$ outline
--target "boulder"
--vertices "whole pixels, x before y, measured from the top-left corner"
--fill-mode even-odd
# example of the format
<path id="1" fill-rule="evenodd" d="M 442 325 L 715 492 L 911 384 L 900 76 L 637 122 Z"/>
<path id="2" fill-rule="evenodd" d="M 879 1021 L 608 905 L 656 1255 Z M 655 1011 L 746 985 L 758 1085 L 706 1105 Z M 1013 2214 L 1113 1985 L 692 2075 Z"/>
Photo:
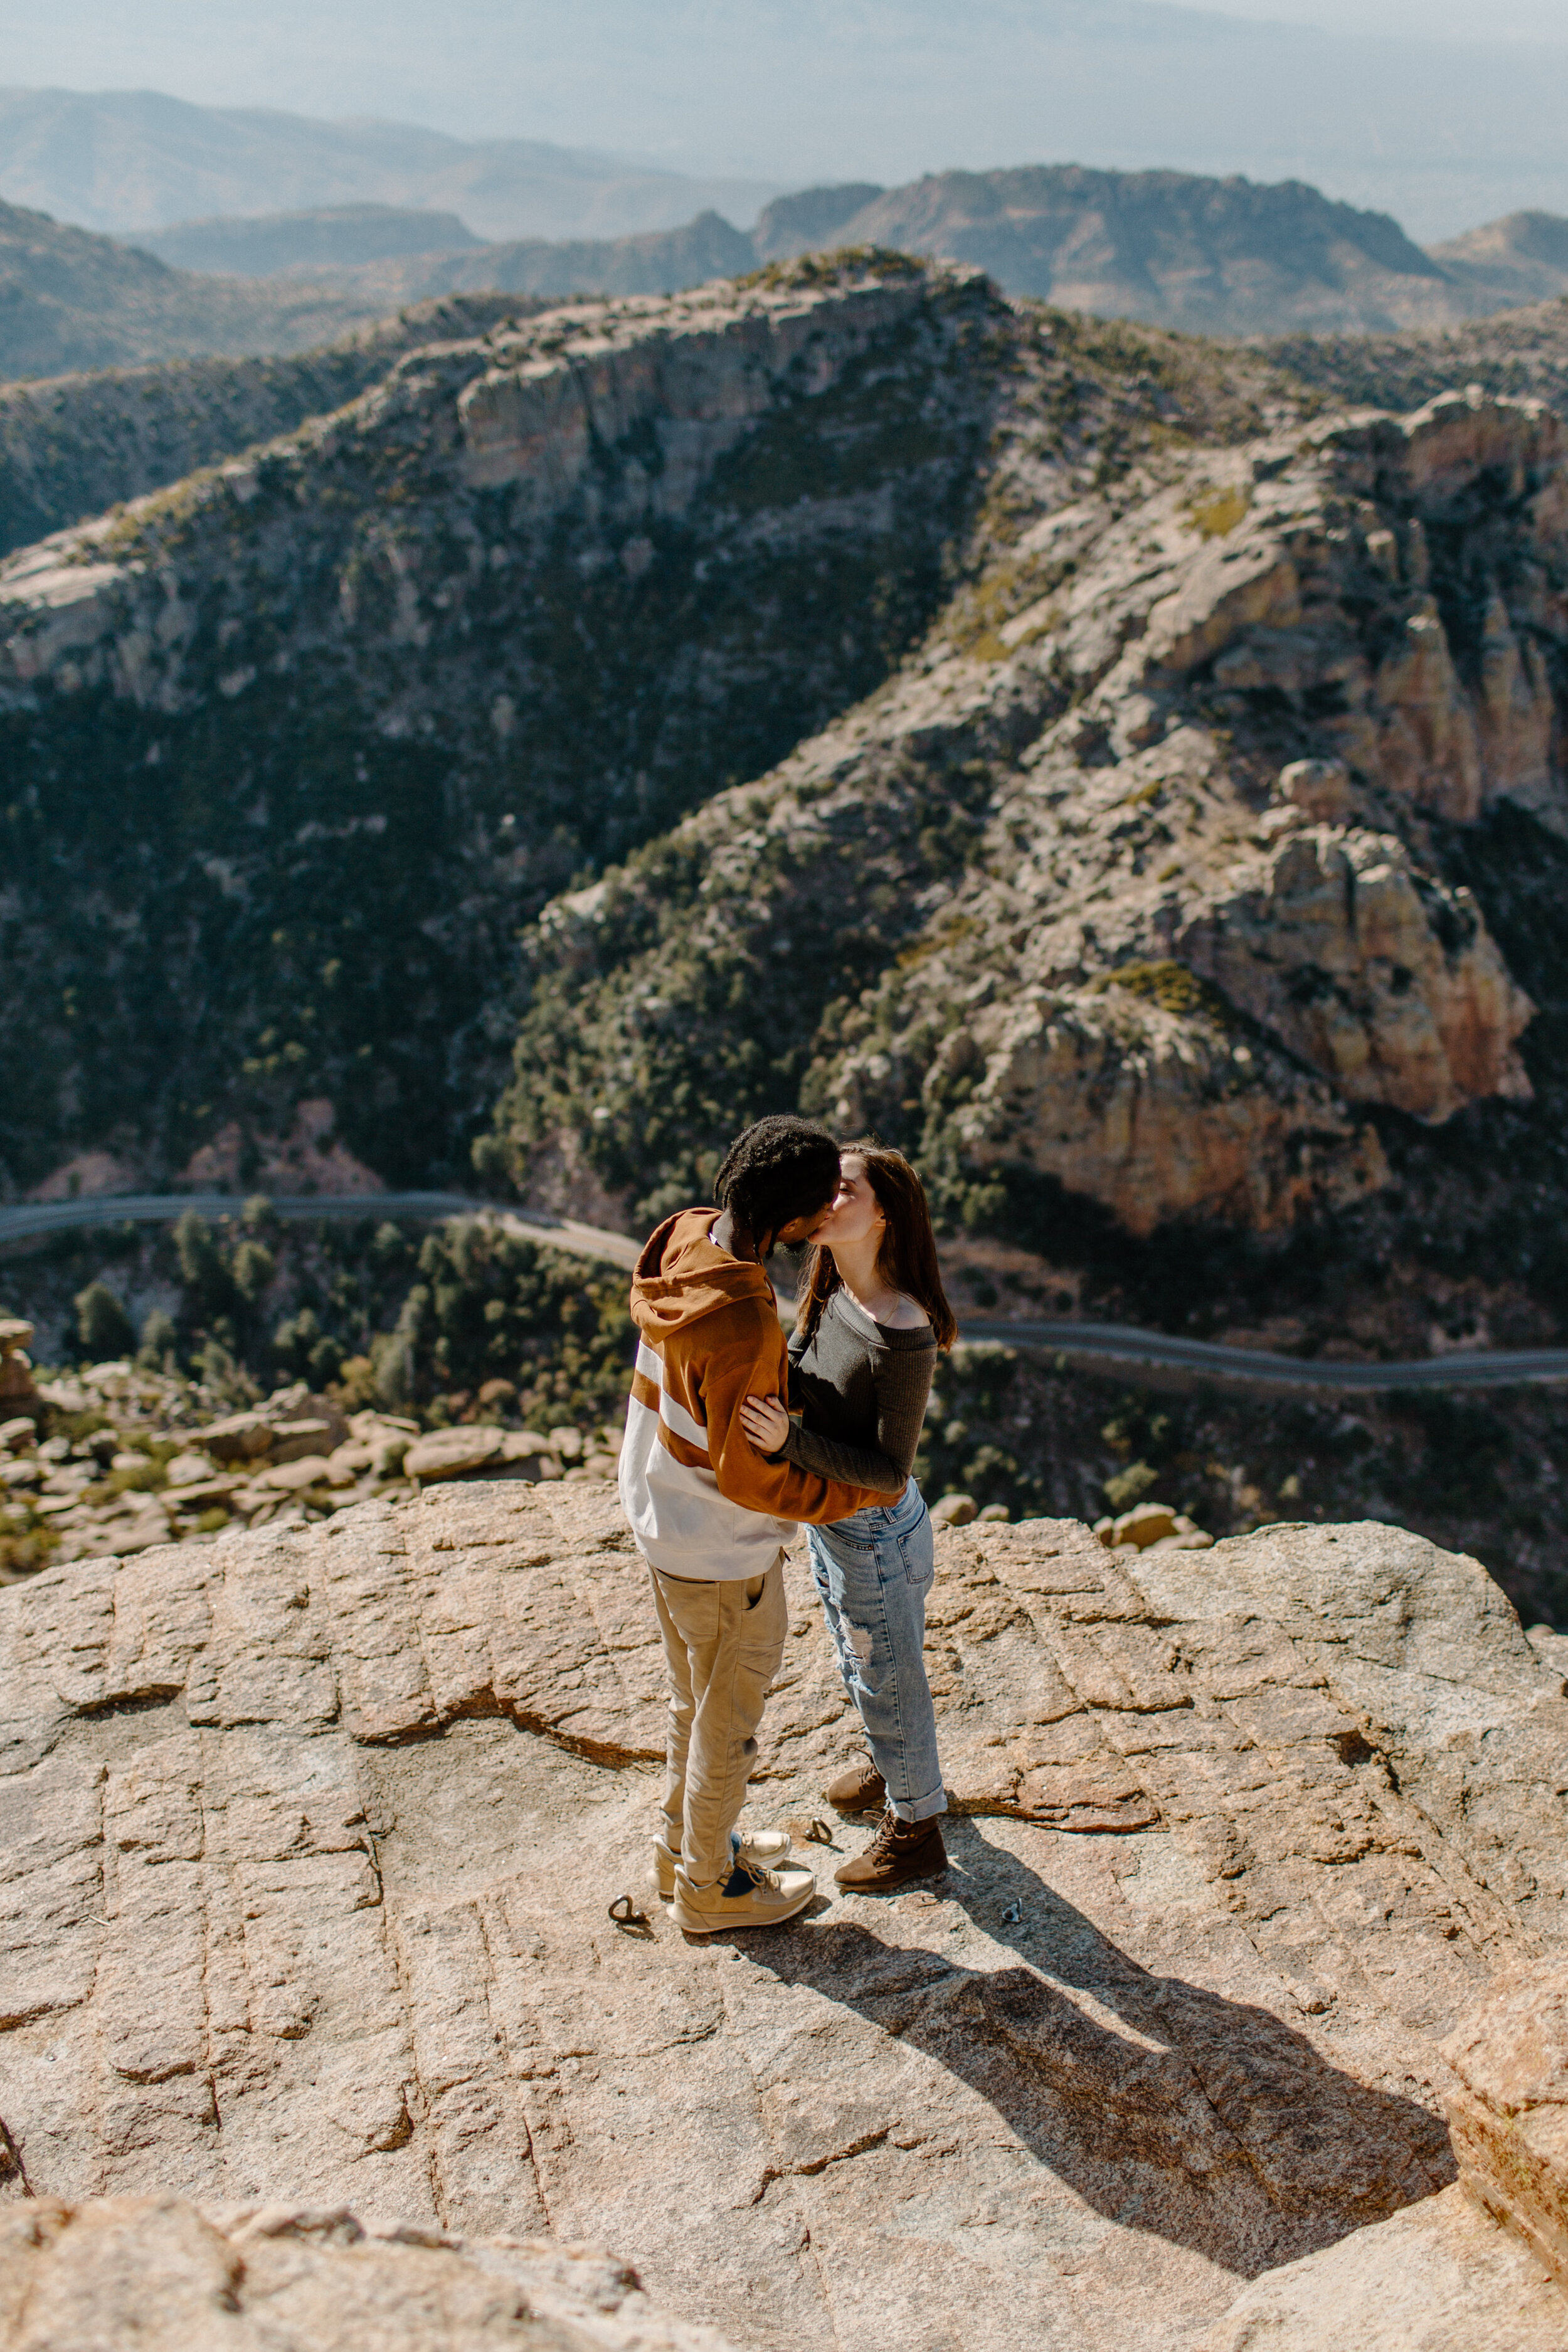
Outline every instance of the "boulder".
<path id="1" fill-rule="evenodd" d="M 206 1451 L 220 1464 L 258 1458 L 266 1454 L 276 1463 L 294 1461 L 309 1454 L 329 1454 L 351 1438 L 350 1424 L 339 1409 L 328 1400 L 310 1394 L 301 1383 L 278 1392 L 260 1408 L 226 1417 L 205 1427 L 202 1433 Z"/>
<path id="2" fill-rule="evenodd" d="M 271 1463 L 259 1474 L 261 1484 L 286 1493 L 300 1493 L 327 1478 L 327 1461 L 321 1454 L 312 1453 L 282 1462 Z"/>
<path id="3" fill-rule="evenodd" d="M 1112 1523 L 1110 1532 L 1110 1549 L 1130 1543 L 1142 1549 L 1163 1538 L 1177 1535 L 1177 1515 L 1173 1507 L 1155 1501 L 1146 1501 L 1120 1515 Z"/>
<path id="4" fill-rule="evenodd" d="M 504 1475 L 536 1481 L 562 1476 L 562 1461 L 548 1441 L 531 1430 L 505 1433 L 497 1461 L 498 1468 L 504 1467 Z"/>
<path id="5" fill-rule="evenodd" d="M 295 1461 L 308 1455 L 329 1455 L 350 1438 L 349 1425 L 342 1412 L 322 1399 L 310 1398 L 303 1407 L 270 1420 L 270 1458 L 278 1464 Z"/>
<path id="6" fill-rule="evenodd" d="M 963 1494 L 952 1493 L 942 1496 L 931 1509 L 930 1515 L 934 1527 L 946 1528 L 966 1526 L 978 1517 L 978 1507 L 973 1497 Z"/>
<path id="7" fill-rule="evenodd" d="M 218 1463 L 237 1463 L 255 1459 L 268 1452 L 274 1433 L 264 1414 L 252 1410 L 228 1416 L 210 1424 L 202 1432 L 204 1445 L 210 1455 Z"/>
<path id="8" fill-rule="evenodd" d="M 166 1475 L 170 1487 L 186 1486 L 210 1479 L 215 1464 L 204 1454 L 188 1452 L 173 1456 L 166 1465 Z"/>
<path id="9" fill-rule="evenodd" d="M 1282 800 L 1300 810 L 1314 823 L 1344 824 L 1352 814 L 1353 803 L 1349 773 L 1343 761 L 1335 760 L 1304 759 L 1287 763 L 1279 772 L 1277 787 Z"/>
<path id="10" fill-rule="evenodd" d="M 403 1458 L 405 1475 L 426 1483 L 458 1477 L 482 1467 L 501 1453 L 505 1434 L 500 1428 L 479 1425 L 463 1425 L 429 1433 L 410 1444 Z"/>
<path id="11" fill-rule="evenodd" d="M 1195 2352 L 1238 2303 L 1314 2260 L 1339 2277 L 1384 2277 L 1410 2343 L 1454 2264 L 1496 2279 L 1459 2231 L 1429 2260 L 1354 2272 L 1394 2221 L 1417 2232 L 1455 2177 L 1443 2105 L 1459 2082 L 1443 2045 L 1498 1978 L 1536 1951 L 1568 1951 L 1568 1845 L 1557 1789 L 1568 1730 L 1563 1684 L 1479 1567 L 1387 1526 L 1271 1528 L 1205 1552 L 1111 1552 L 1074 1522 L 978 1523 L 939 1532 L 927 1644 L 951 1815 L 948 1873 L 889 1902 L 837 1893 L 830 1869 L 870 1828 L 835 1827 L 816 1911 L 784 1930 L 715 1944 L 679 1935 L 647 1883 L 667 1701 L 649 1583 L 611 1494 L 596 1484 L 479 1482 L 355 1505 L 329 1519 L 53 1568 L 0 1594 L 0 2114 L 18 2211 L 159 2189 L 216 2210 L 280 2204 L 396 2216 L 405 2245 L 454 2236 L 595 2240 L 635 2264 L 657 2306 L 760 2351 L 843 2343 L 847 2310 L 866 2344 Z M 806 1833 L 852 1728 L 800 1545 L 786 1564 L 790 1633 L 753 1770 L 753 1817 Z M 1464 2351 L 1531 2344 L 1495 2317 Z"/>
<path id="12" fill-rule="evenodd" d="M 171 1492 L 169 1498 L 182 1511 L 206 1509 L 216 1504 L 227 1502 L 240 1490 L 243 1481 L 238 1473 L 227 1475 L 216 1475 L 184 1484 Z"/>
<path id="13" fill-rule="evenodd" d="M 37 1397 L 29 1358 L 25 1351 L 34 1337 L 34 1325 L 20 1318 L 0 1317 L 0 1419 L 12 1418 L 36 1402 Z"/>
<path id="14" fill-rule="evenodd" d="M 284 2204 L 204 2211 L 176 2196 L 64 2201 L 50 2197 L 12 2206 L 0 2218 L 0 2335 L 9 2352 L 80 2352 L 89 2346 L 156 2345 L 175 2352 L 726 2352 L 718 2334 L 669 2322 L 653 2310 L 628 2267 L 593 2250 L 498 2240 L 469 2244 L 442 2231 L 363 2223 L 349 2212 Z"/>
<path id="15" fill-rule="evenodd" d="M 1445 2052 L 1458 2079 L 1447 2100 L 1447 2112 L 1461 2178 L 1486 2210 L 1525 2242 L 1564 2289 L 1568 2289 L 1568 1963 L 1561 1961 L 1524 1972 L 1496 1989 L 1448 2042 Z"/>

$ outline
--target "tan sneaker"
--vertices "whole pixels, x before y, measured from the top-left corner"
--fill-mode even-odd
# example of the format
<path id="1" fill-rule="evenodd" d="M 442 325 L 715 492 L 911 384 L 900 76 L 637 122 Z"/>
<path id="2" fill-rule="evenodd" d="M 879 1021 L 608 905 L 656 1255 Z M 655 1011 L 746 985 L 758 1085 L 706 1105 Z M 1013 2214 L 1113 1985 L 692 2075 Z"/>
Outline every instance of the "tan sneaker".
<path id="1" fill-rule="evenodd" d="M 887 1791 L 884 1779 L 868 1753 L 837 1778 L 825 1791 L 827 1801 L 837 1810 L 849 1812 L 881 1811 L 887 1804 Z"/>
<path id="2" fill-rule="evenodd" d="M 724 1934 L 732 1930 L 784 1924 L 806 1907 L 817 1892 L 813 1872 L 801 1866 L 766 1871 L 739 1861 L 727 1880 L 700 1888 L 693 1887 L 682 1869 L 678 1871 L 672 1904 L 673 1920 L 688 1934 Z"/>
<path id="3" fill-rule="evenodd" d="M 793 1839 L 786 1831 L 749 1830 L 731 1833 L 731 1849 L 736 1859 L 766 1870 L 782 1862 L 792 1851 Z M 673 1899 L 679 1854 L 659 1839 L 653 1843 L 658 1892 L 661 1900 Z"/>

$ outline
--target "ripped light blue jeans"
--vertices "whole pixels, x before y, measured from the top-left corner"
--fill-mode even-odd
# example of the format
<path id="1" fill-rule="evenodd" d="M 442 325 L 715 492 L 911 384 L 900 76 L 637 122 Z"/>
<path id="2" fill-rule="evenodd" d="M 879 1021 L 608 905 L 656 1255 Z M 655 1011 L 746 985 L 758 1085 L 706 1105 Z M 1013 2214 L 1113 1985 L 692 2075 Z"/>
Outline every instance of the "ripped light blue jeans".
<path id="1" fill-rule="evenodd" d="M 912 1476 L 897 1503 L 866 1507 L 842 1521 L 807 1528 L 810 1560 L 846 1689 L 860 1717 L 873 1760 L 882 1774 L 892 1810 L 904 1822 L 920 1822 L 945 1812 L 948 1804 L 939 1762 L 934 1712 L 923 1660 L 925 1599 L 934 1577 L 933 1532 L 926 1507 Z"/>

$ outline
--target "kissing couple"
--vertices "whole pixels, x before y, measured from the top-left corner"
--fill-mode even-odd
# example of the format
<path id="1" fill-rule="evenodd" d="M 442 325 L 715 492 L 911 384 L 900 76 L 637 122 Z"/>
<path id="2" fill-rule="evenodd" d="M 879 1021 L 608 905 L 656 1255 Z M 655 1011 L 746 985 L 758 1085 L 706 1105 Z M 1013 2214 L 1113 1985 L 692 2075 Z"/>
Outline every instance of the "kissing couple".
<path id="1" fill-rule="evenodd" d="M 783 1923 L 804 1910 L 817 1892 L 812 1870 L 792 1861 L 788 1832 L 738 1825 L 766 1699 L 782 1660 L 787 1627 L 783 1548 L 805 1523 L 813 1573 L 846 1690 L 858 1715 L 867 1751 L 826 1792 L 843 1811 L 882 1811 L 871 1844 L 835 1874 L 846 1892 L 880 1894 L 946 1867 L 939 1816 L 947 1809 L 923 1652 L 925 1598 L 934 1576 L 932 1526 L 911 1470 L 939 1349 L 952 1347 L 957 1325 L 942 1291 L 929 1208 L 920 1177 L 903 1155 L 867 1139 L 842 1148 L 824 1128 L 795 1116 L 770 1116 L 752 1124 L 733 1143 L 715 1177 L 715 1205 L 680 1211 L 659 1225 L 641 1251 L 630 1295 L 639 1343 L 619 1468 L 620 1500 L 649 1573 L 670 1685 L 666 1788 L 655 1859 L 659 1885 L 682 1929 L 697 1935 Z M 795 1330 L 786 1346 L 766 1264 L 777 1244 L 809 1248 Z"/>

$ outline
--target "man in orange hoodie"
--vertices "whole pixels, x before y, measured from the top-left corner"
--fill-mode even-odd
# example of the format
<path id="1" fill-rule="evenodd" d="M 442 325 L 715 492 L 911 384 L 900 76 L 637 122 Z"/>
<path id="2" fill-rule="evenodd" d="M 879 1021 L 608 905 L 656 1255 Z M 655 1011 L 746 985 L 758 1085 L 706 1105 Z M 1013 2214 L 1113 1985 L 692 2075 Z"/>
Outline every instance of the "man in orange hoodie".
<path id="1" fill-rule="evenodd" d="M 759 1454 L 743 1432 L 738 1411 L 747 1395 L 788 1398 L 787 1349 L 765 1264 L 775 1244 L 805 1242 L 825 1216 L 839 1181 L 838 1146 L 826 1130 L 796 1117 L 771 1117 L 753 1124 L 733 1144 L 715 1180 L 716 1208 L 692 1208 L 666 1220 L 649 1239 L 637 1266 L 630 1304 L 640 1339 L 618 1474 L 621 1502 L 649 1569 L 671 1687 L 667 1790 L 655 1864 L 679 1925 L 691 1934 L 779 1923 L 805 1909 L 816 1889 L 808 1868 L 772 1867 L 791 1851 L 787 1833 L 736 1831 L 767 1694 L 781 1663 L 787 1625 L 782 1549 L 797 1523 L 835 1521 L 885 1497 Z"/>

